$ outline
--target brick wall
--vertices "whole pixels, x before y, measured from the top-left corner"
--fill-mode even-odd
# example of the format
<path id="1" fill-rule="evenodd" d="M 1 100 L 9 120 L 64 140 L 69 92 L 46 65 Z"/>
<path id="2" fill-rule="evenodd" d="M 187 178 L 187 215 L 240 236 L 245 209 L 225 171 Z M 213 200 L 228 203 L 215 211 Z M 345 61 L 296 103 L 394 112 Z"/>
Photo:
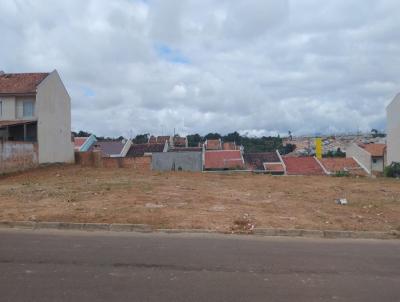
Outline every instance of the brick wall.
<path id="1" fill-rule="evenodd" d="M 31 168 L 38 166 L 38 148 L 37 143 L 27 142 L 17 142 L 7 141 L 5 142 L 0 142 L 0 173 L 5 173 L 25 170 Z"/>
<path id="2" fill-rule="evenodd" d="M 139 171 L 151 171 L 151 156 L 135 157 L 122 157 L 118 158 L 106 157 L 101 157 L 101 152 L 92 151 L 94 152 L 75 152 L 75 162 L 83 166 L 91 167 L 114 168 L 124 168 L 133 169 Z"/>

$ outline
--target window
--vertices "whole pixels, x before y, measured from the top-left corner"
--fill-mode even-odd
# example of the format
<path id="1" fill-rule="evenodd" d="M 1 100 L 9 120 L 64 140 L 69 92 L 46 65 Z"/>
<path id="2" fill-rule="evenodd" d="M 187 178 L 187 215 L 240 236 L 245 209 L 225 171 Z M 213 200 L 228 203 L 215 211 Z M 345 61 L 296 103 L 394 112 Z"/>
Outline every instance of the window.
<path id="1" fill-rule="evenodd" d="M 24 101 L 23 104 L 23 117 L 33 117 L 34 113 L 34 106 L 33 101 Z"/>
<path id="2" fill-rule="evenodd" d="M 377 159 L 373 159 L 373 163 L 376 164 L 377 163 Z"/>

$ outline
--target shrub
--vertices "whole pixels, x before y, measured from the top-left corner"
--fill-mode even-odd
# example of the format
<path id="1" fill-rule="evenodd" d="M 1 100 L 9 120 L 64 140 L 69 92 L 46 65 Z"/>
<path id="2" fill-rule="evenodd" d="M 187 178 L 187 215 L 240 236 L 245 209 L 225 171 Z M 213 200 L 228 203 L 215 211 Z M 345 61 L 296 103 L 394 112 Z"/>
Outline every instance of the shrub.
<path id="1" fill-rule="evenodd" d="M 400 163 L 396 163 L 394 162 L 389 165 L 390 166 L 385 167 L 384 171 L 384 175 L 387 177 L 400 178 Z"/>
<path id="2" fill-rule="evenodd" d="M 347 171 L 337 171 L 332 175 L 335 177 L 346 177 L 350 175 L 351 174 Z"/>

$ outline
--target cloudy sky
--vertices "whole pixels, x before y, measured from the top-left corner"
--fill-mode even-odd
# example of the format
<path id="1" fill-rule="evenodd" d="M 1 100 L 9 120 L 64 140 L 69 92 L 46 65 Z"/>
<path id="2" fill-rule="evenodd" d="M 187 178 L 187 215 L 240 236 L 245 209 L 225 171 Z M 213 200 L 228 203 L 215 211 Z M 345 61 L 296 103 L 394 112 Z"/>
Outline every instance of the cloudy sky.
<path id="1" fill-rule="evenodd" d="M 400 89 L 400 1 L 396 0 L 191 0 L 59 0 L 1 0 L 0 5 L 0 70 L 7 72 L 25 72 L 58 70 L 72 98 L 72 125 L 74 130 L 83 129 L 102 135 L 135 135 L 139 133 L 170 134 L 175 127 L 179 133 L 231 132 L 237 130 L 252 135 L 285 134 L 289 129 L 295 134 L 331 133 L 385 128 L 385 107 Z"/>

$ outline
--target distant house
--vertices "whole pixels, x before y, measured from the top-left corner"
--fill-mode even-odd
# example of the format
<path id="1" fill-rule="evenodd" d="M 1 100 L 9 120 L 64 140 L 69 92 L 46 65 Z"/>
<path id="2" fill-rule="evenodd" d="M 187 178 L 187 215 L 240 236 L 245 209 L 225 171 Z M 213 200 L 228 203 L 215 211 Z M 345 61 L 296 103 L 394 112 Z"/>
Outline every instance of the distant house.
<path id="1" fill-rule="evenodd" d="M 204 142 L 204 146 L 206 150 L 222 150 L 222 143 L 221 139 L 208 139 Z"/>
<path id="2" fill-rule="evenodd" d="M 222 147 L 223 150 L 240 150 L 240 147 L 235 144 L 237 143 L 233 142 L 223 142 Z"/>
<path id="3" fill-rule="evenodd" d="M 346 157 L 354 158 L 358 163 L 361 166 L 370 174 L 378 173 L 382 173 L 386 164 L 386 144 L 372 144 L 374 143 L 366 144 L 358 143 L 354 143 L 349 145 L 346 149 Z"/>
<path id="4" fill-rule="evenodd" d="M 325 172 L 321 165 L 316 158 L 307 156 L 308 157 L 288 157 L 284 156 L 282 159 L 285 166 L 287 176 L 288 175 L 325 175 Z"/>
<path id="5" fill-rule="evenodd" d="M 129 150 L 126 155 L 128 157 L 139 157 L 148 155 L 152 155 L 154 153 L 158 153 L 167 152 L 168 150 L 168 144 L 166 141 L 163 145 L 163 143 L 155 143 L 149 144 L 151 143 L 141 144 L 132 144 L 129 149 Z"/>
<path id="6" fill-rule="evenodd" d="M 93 144 L 89 149 L 89 151 L 100 151 L 102 155 L 102 157 L 125 157 L 129 150 L 132 144 L 132 141 L 128 140 L 124 141 L 98 141 Z"/>
<path id="7" fill-rule="evenodd" d="M 280 156 L 277 150 L 276 152 L 249 153 L 245 153 L 243 157 L 244 157 L 245 164 L 247 169 L 252 171 L 259 172 L 275 174 L 285 174 L 285 168 Z"/>
<path id="8" fill-rule="evenodd" d="M 88 151 L 91 146 L 97 141 L 96 137 L 93 134 L 88 137 L 74 137 L 74 151 L 77 152 L 84 152 Z"/>
<path id="9" fill-rule="evenodd" d="M 151 135 L 148 142 L 150 144 L 165 144 L 166 142 L 170 145 L 174 144 L 173 143 L 173 137 L 171 136 L 156 136 L 158 137 Z"/>
<path id="10" fill-rule="evenodd" d="M 188 142 L 187 137 L 174 136 L 173 139 L 173 147 L 179 147 L 183 148 L 188 147 Z"/>
<path id="11" fill-rule="evenodd" d="M 219 170 L 240 169 L 244 169 L 244 161 L 241 150 L 206 150 L 204 153 L 204 170 Z"/>
<path id="12" fill-rule="evenodd" d="M 400 92 L 386 108 L 387 114 L 387 164 L 391 164 L 393 162 L 400 162 L 400 103 Z"/>
<path id="13" fill-rule="evenodd" d="M 44 163 L 54 163 L 58 162 L 67 163 L 74 161 L 73 144 L 71 140 L 71 101 L 67 91 L 57 71 L 55 70 L 50 73 L 8 73 L 0 72 L 0 140 L 4 146 L 17 146 L 17 142 L 21 143 L 25 143 L 24 147 L 34 146 L 28 150 L 34 153 L 34 161 L 39 164 Z M 17 152 L 18 148 L 14 148 L 12 152 Z"/>
<path id="14" fill-rule="evenodd" d="M 343 172 L 348 173 L 351 175 L 366 176 L 369 172 L 359 165 L 355 159 L 353 158 L 323 158 L 321 159 L 317 159 L 322 165 L 325 170 L 326 173 L 331 175 L 336 173 Z"/>

